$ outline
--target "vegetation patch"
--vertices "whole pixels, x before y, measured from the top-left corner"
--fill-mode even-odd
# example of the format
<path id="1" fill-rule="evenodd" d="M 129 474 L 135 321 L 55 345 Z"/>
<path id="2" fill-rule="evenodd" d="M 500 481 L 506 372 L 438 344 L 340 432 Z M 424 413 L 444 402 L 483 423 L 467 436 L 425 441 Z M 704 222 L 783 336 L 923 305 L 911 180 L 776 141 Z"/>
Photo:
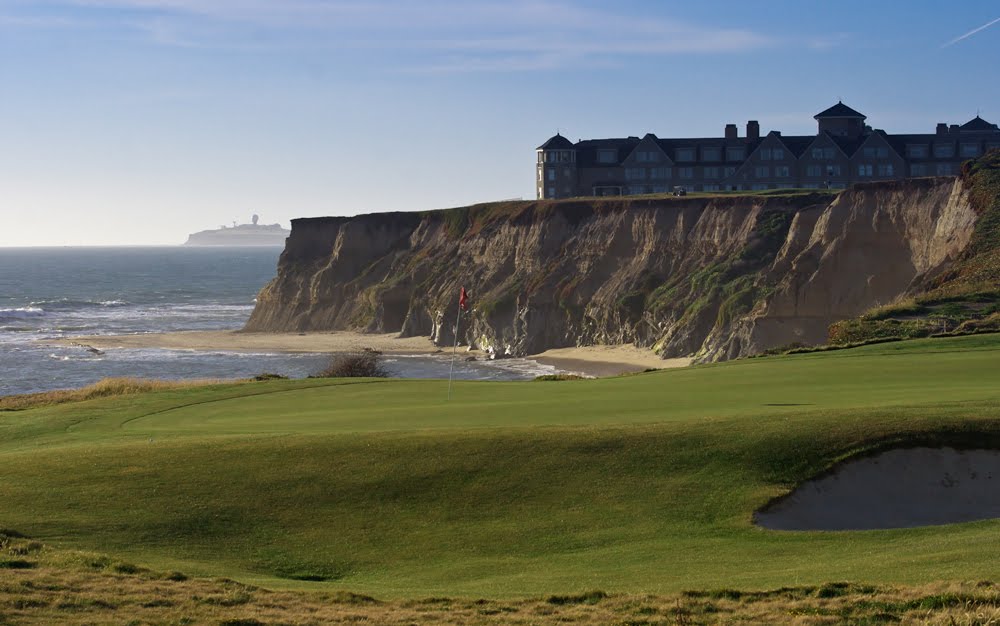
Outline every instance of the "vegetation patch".
<path id="1" fill-rule="evenodd" d="M 358 352 L 333 355 L 329 364 L 324 369 L 312 376 L 318 378 L 385 378 L 389 375 L 381 360 L 382 352 L 370 348 L 366 348 Z"/>
<path id="2" fill-rule="evenodd" d="M 240 381 L 224 381 L 219 379 L 205 380 L 173 381 L 122 377 L 118 378 L 106 378 L 82 388 L 69 390 L 58 390 L 38 393 L 6 396 L 0 397 L 0 411 L 19 410 L 36 407 L 102 398 L 133 395 L 156 391 L 173 390 L 227 383 L 231 384 Z"/>

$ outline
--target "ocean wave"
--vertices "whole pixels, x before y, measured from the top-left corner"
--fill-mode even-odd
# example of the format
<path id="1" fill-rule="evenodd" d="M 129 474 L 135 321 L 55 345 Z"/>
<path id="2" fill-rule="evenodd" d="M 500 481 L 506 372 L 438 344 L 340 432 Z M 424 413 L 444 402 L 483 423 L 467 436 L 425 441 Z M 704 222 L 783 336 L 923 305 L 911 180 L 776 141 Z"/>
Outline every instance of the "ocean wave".
<path id="1" fill-rule="evenodd" d="M 97 308 L 112 308 L 130 306 L 132 303 L 122 300 L 115 299 L 105 300 L 95 300 L 64 298 L 59 298 L 55 299 L 44 299 L 30 303 L 30 307 L 43 307 L 47 310 L 60 311 L 68 311 L 80 309 Z"/>
<path id="2" fill-rule="evenodd" d="M 21 320 L 42 317 L 47 313 L 44 309 L 34 306 L 11 308 L 0 308 L 0 321 Z"/>

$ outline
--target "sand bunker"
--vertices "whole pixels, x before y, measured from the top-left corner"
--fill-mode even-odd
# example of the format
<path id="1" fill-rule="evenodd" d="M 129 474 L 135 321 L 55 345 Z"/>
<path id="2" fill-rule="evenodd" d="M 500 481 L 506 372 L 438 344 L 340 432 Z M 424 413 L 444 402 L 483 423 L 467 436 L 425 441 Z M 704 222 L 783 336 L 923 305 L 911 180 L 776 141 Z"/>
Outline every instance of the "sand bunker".
<path id="1" fill-rule="evenodd" d="M 1000 450 L 957 450 L 949 448 L 909 448 L 890 450 L 873 456 L 847 461 L 825 476 L 801 484 L 787 496 L 769 504 L 755 514 L 755 523 L 765 528 L 787 530 L 850 530 L 904 528 L 972 521 L 1000 517 Z"/>

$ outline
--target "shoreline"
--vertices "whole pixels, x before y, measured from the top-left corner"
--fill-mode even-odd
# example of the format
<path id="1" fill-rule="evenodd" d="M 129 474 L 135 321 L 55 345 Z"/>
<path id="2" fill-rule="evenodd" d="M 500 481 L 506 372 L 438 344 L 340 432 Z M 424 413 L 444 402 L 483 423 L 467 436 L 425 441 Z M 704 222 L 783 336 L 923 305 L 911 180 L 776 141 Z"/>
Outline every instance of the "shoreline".
<path id="1" fill-rule="evenodd" d="M 369 334 L 340 331 L 297 333 L 252 333 L 235 330 L 221 331 L 184 331 L 128 335 L 102 335 L 78 336 L 46 340 L 42 342 L 63 346 L 70 345 L 92 350 L 121 349 L 163 349 L 203 351 L 294 353 L 325 353 L 359 351 L 367 347 L 390 355 L 431 355 L 451 352 L 436 345 L 427 337 L 399 338 L 397 333 Z M 618 346 L 591 346 L 551 349 L 525 358 L 569 372 L 596 377 L 612 376 L 654 369 L 684 367 L 691 363 L 691 358 L 661 359 L 649 350 L 627 344 Z M 461 349 L 463 355 L 483 359 L 486 355 L 482 351 Z"/>

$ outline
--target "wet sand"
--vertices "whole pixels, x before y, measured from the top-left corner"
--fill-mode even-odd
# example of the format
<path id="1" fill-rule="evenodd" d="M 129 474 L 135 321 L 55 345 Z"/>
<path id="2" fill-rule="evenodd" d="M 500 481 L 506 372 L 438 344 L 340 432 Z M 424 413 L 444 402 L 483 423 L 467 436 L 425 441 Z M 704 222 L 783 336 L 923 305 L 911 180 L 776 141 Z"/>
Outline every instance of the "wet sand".
<path id="1" fill-rule="evenodd" d="M 127 335 L 83 336 L 54 340 L 47 342 L 65 345 L 75 345 L 103 350 L 118 348 L 149 348 L 211 351 L 314 353 L 348 352 L 369 348 L 388 354 L 429 354 L 445 352 L 426 337 L 399 338 L 396 333 L 380 334 L 366 334 L 347 332 L 273 333 L 250 333 L 239 331 L 185 331 L 179 332 Z M 661 359 L 649 350 L 629 345 L 615 346 L 593 346 L 553 349 L 527 358 L 564 370 L 591 376 L 611 376 L 657 368 L 683 367 L 690 364 L 690 359 Z M 459 352 L 466 356 L 471 354 L 482 357 L 481 353 L 460 348 Z"/>

